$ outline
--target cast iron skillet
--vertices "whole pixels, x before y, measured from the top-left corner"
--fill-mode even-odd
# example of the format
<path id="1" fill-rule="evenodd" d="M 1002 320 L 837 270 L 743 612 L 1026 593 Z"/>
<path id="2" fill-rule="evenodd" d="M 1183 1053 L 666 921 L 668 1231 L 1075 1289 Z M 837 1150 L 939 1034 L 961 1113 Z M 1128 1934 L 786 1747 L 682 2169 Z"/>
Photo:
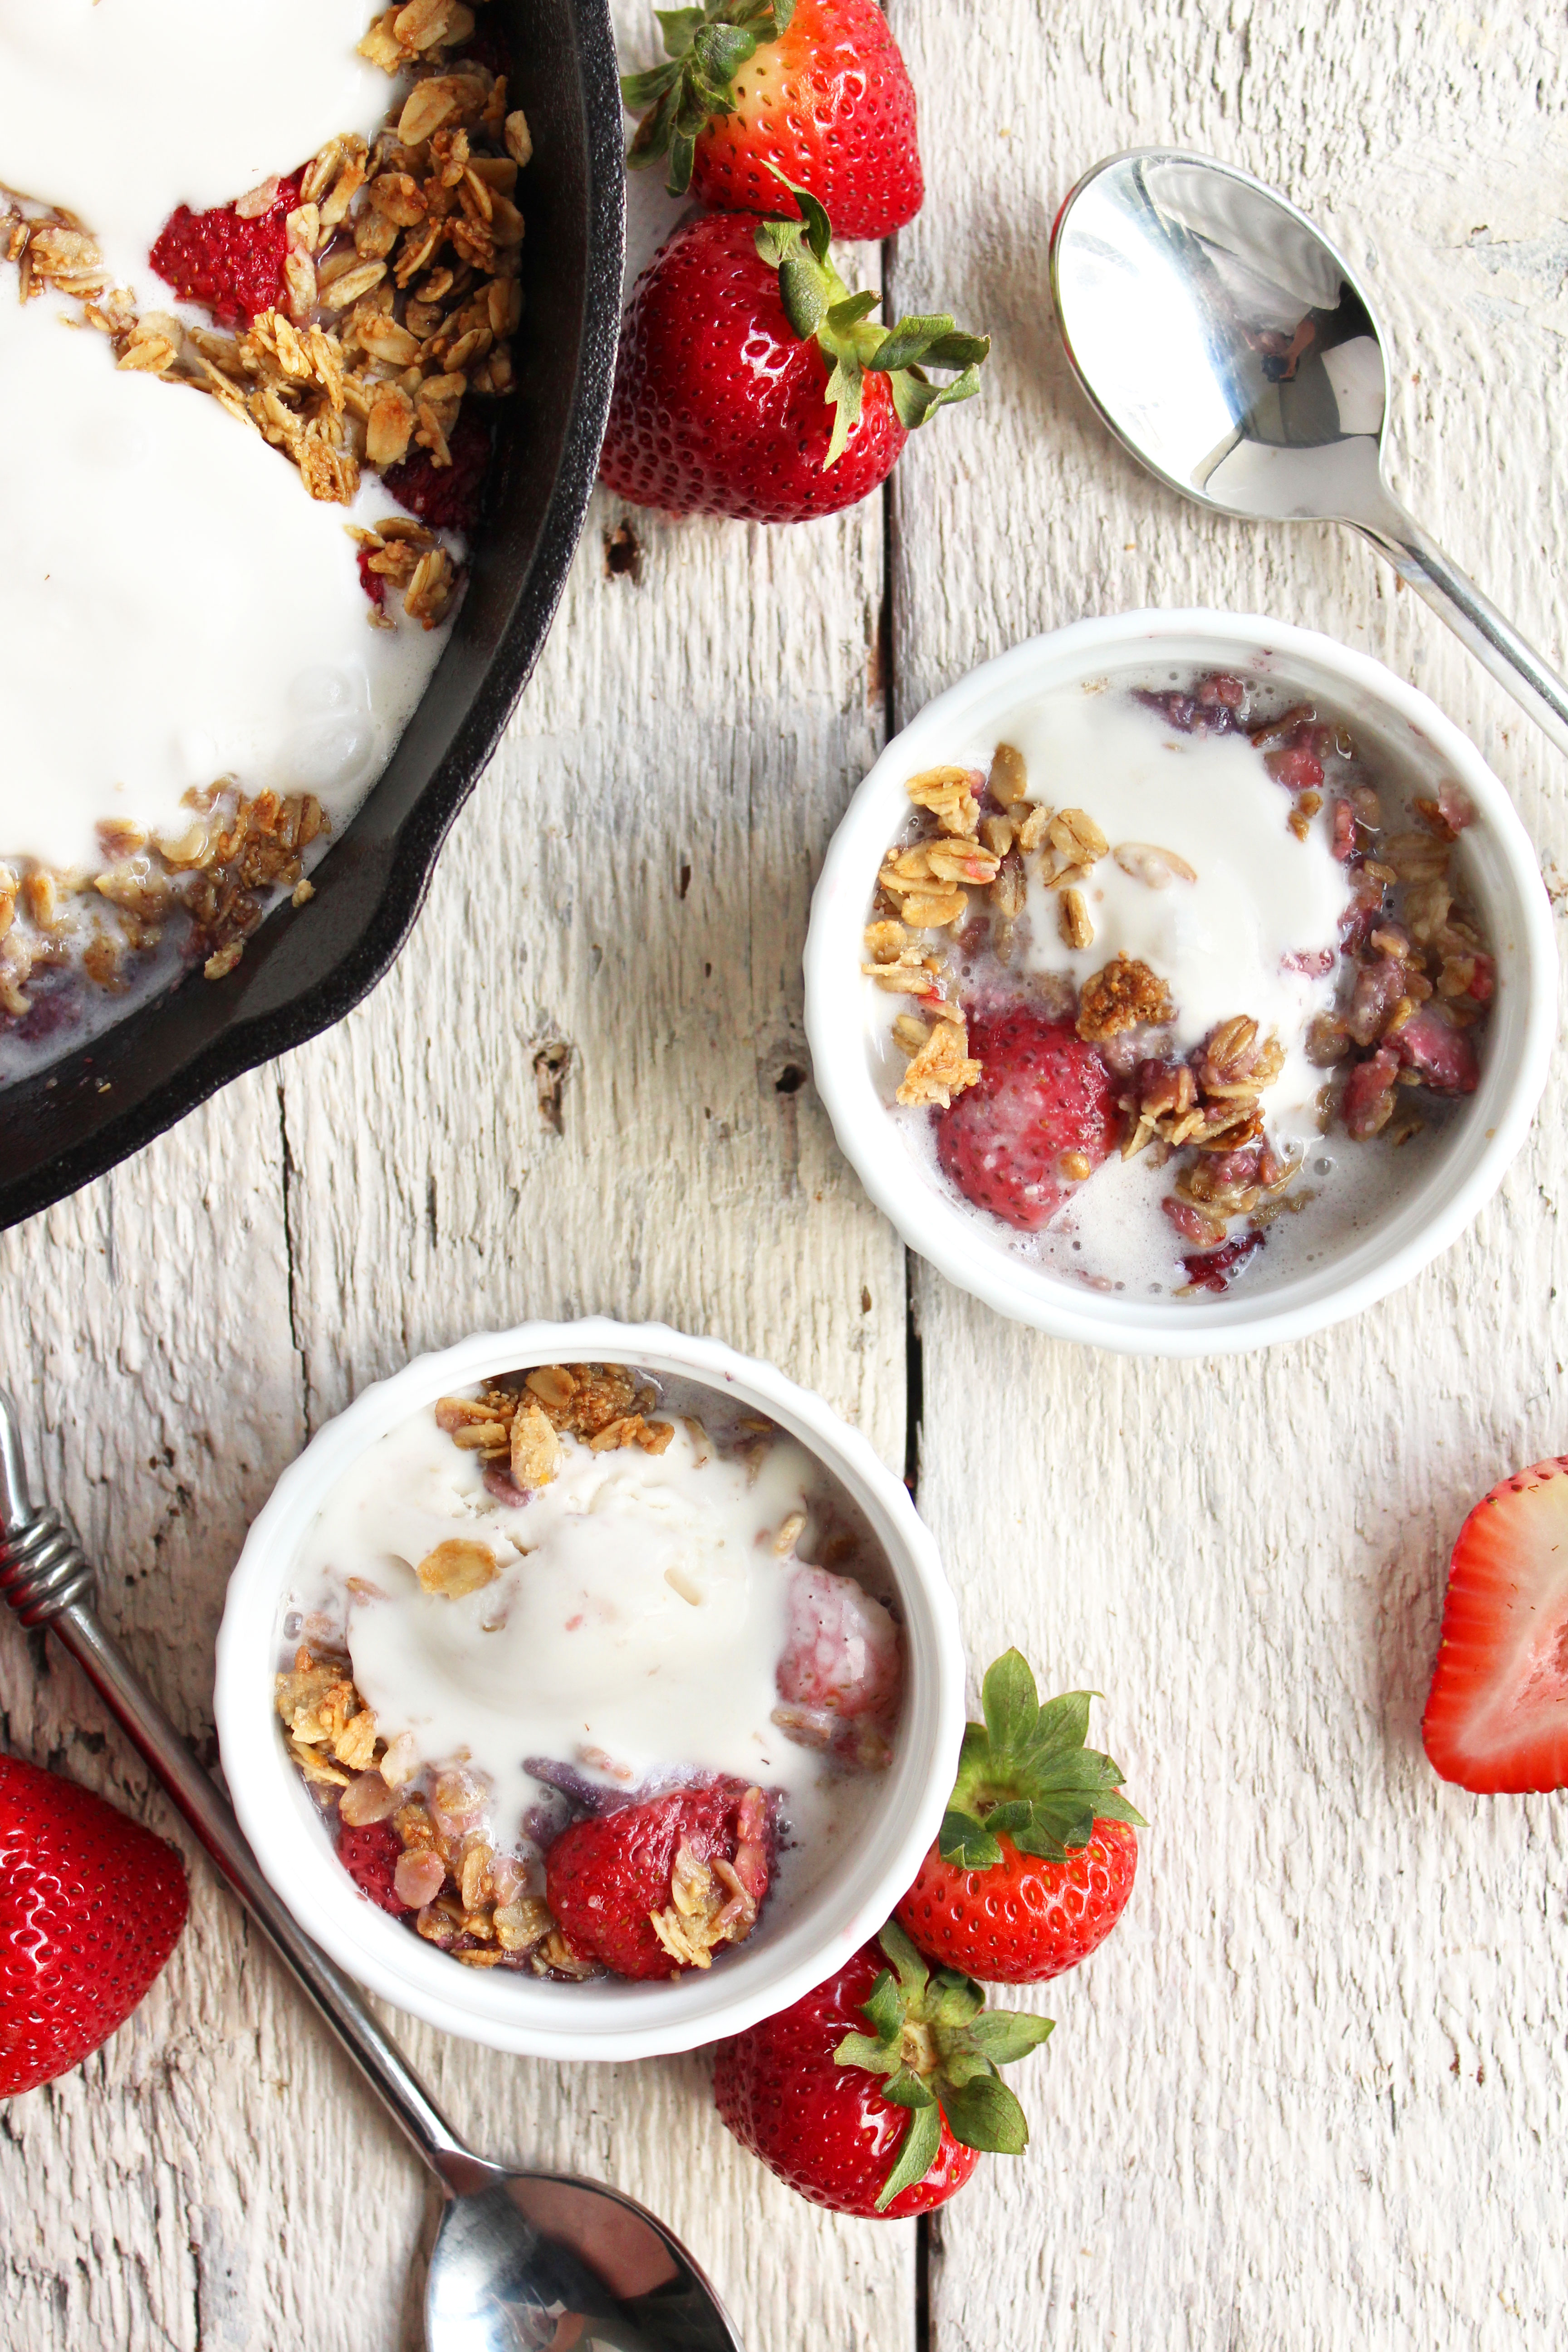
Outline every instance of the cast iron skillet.
<path id="1" fill-rule="evenodd" d="M 618 323 L 624 229 L 622 117 L 608 0 L 492 0 L 491 14 L 508 25 L 515 63 L 510 88 L 528 117 L 535 152 L 518 197 L 526 214 L 523 324 L 515 341 L 519 390 L 497 409 L 498 442 L 468 590 L 450 642 L 386 772 L 314 875 L 315 899 L 298 913 L 285 906 L 253 936 L 236 971 L 210 983 L 198 973 L 43 1072 L 0 1092 L 0 1229 L 53 1203 L 136 1150 L 237 1076 L 334 1024 L 364 995 L 395 959 L 424 899 L 442 840 L 489 760 L 544 642 L 583 525 L 608 408 Z"/>

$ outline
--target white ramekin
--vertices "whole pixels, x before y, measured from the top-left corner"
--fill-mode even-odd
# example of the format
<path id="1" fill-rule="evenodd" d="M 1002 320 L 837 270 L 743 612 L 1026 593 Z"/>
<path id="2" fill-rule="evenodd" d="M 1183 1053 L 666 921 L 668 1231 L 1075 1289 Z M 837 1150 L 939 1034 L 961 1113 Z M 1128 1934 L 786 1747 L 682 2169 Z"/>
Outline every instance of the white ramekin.
<path id="1" fill-rule="evenodd" d="M 1535 854 L 1502 785 L 1474 747 L 1426 697 L 1373 659 L 1319 634 L 1256 615 L 1181 610 L 1142 611 L 1082 622 L 1022 644 L 977 669 L 928 705 L 889 745 L 859 789 L 835 835 L 815 896 L 805 951 L 805 1019 L 816 1084 L 845 1155 L 906 1242 L 955 1283 L 1005 1315 L 1054 1335 L 1130 1353 L 1194 1356 L 1237 1351 L 1300 1336 L 1364 1308 L 1407 1280 L 1456 1238 L 1490 1196 L 1526 1133 L 1545 1079 L 1555 1027 L 1557 961 L 1548 902 Z M 1275 676 L 1289 689 L 1322 696 L 1400 761 L 1403 770 L 1456 778 L 1471 796 L 1479 821 L 1462 834 L 1457 856 L 1497 955 L 1498 977 L 1479 1086 L 1408 1191 L 1349 1249 L 1329 1265 L 1270 1285 L 1261 1262 L 1232 1293 L 1201 1299 L 1133 1299 L 1077 1285 L 1020 1257 L 1004 1227 L 963 1211 L 921 1167 L 892 1128 L 876 1090 L 860 1016 L 862 934 L 881 856 L 907 817 L 906 777 L 933 764 L 973 761 L 977 744 L 994 742 L 1021 704 L 1060 686 L 1168 663 Z"/>
<path id="2" fill-rule="evenodd" d="M 954 1605 L 934 1543 L 900 1481 L 829 1406 L 763 1363 L 666 1328 L 593 1318 L 481 1335 L 421 1359 L 366 1391 L 322 1430 L 283 1475 L 251 1529 L 230 1582 L 217 1647 L 216 1712 L 223 1766 L 240 1823 L 266 1874 L 300 1924 L 342 1967 L 386 1999 L 438 2027 L 502 2051 L 570 2059 L 624 2060 L 688 2049 L 733 2032 L 784 2006 L 835 1971 L 887 1918 L 935 1835 L 952 1785 L 964 1719 L 964 1658 Z M 792 1433 L 842 1482 L 885 1549 L 906 1633 L 907 1684 L 893 1760 L 863 1842 L 774 1934 L 764 1918 L 753 1939 L 679 1982 L 555 1984 L 512 1971 L 468 1969 L 362 1896 L 336 1858 L 321 1818 L 286 1753 L 273 1704 L 274 1675 L 283 1656 L 282 1605 L 302 1537 L 349 1464 L 408 1416 L 442 1395 L 506 1370 L 558 1361 L 613 1360 L 698 1381 L 758 1409 Z"/>

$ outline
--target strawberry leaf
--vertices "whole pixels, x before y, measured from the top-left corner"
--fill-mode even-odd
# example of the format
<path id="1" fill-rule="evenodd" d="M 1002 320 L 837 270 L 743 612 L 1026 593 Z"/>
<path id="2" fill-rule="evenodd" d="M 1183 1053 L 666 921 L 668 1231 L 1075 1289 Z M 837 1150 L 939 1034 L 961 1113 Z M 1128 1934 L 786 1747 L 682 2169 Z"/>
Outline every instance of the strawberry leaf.
<path id="1" fill-rule="evenodd" d="M 868 1998 L 862 2006 L 862 2012 L 881 2042 L 895 2047 L 903 2019 L 903 2004 L 894 1975 L 891 1970 L 884 1970 L 879 1977 Z"/>
<path id="2" fill-rule="evenodd" d="M 900 1987 L 907 1997 L 923 1993 L 929 1979 L 929 1969 L 922 1957 L 904 1929 L 894 1920 L 889 1919 L 879 1932 L 878 1940 L 897 1973 Z"/>
<path id="3" fill-rule="evenodd" d="M 889 2043 L 868 2035 L 852 2032 L 843 2037 L 835 2051 L 835 2062 L 841 2065 L 857 2067 L 871 2073 L 885 2074 L 895 2070 L 900 2063 L 897 2043 Z"/>
<path id="4" fill-rule="evenodd" d="M 900 2066 L 881 2086 L 880 2096 L 889 2101 L 914 2110 L 936 2104 L 936 2094 L 926 2081 L 913 2069 Z"/>
<path id="5" fill-rule="evenodd" d="M 983 2012 L 985 1999 L 979 1984 L 954 1969 L 939 1969 L 932 1980 L 924 2007 L 925 2021 L 941 2030 L 963 2028 Z"/>
<path id="6" fill-rule="evenodd" d="M 994 1866 L 1003 1860 L 1003 1851 L 995 1836 L 972 1814 L 951 1808 L 944 1815 L 939 1833 L 939 1849 L 943 1858 L 963 1869 L 981 1869 Z"/>
<path id="7" fill-rule="evenodd" d="M 902 2190 L 921 2181 L 930 2170 L 941 2147 L 941 2113 L 934 2104 L 913 2112 L 900 2145 L 898 2159 L 877 2198 L 877 2210 L 883 2212 Z"/>
<path id="8" fill-rule="evenodd" d="M 689 50 L 696 36 L 707 21 L 705 10 L 700 5 L 667 10 L 655 9 L 654 14 L 660 27 L 668 60 L 679 60 Z"/>
<path id="9" fill-rule="evenodd" d="M 668 55 L 664 65 L 622 78 L 621 94 L 629 111 L 650 108 L 638 123 L 627 152 L 628 163 L 637 167 L 668 155 L 668 188 L 672 196 L 685 194 L 690 183 L 696 140 L 711 120 L 734 112 L 733 75 L 753 56 L 759 44 L 774 40 L 790 24 L 795 0 L 706 0 L 706 5 L 655 11 Z"/>
<path id="10" fill-rule="evenodd" d="M 620 78 L 620 88 L 624 102 L 628 109 L 643 109 L 675 87 L 679 79 L 679 68 L 675 63 L 668 61 L 658 67 L 642 72 L 629 73 Z M 648 160 L 645 155 L 639 161 Z"/>
<path id="11" fill-rule="evenodd" d="M 1020 1653 L 1014 1647 L 990 1666 L 982 1685 L 982 1711 L 993 1759 L 1024 1754 L 1033 1741 L 1042 1713 L 1034 1675 Z"/>
<path id="12" fill-rule="evenodd" d="M 832 305 L 826 313 L 828 322 L 837 333 L 845 334 L 880 303 L 882 296 L 868 289 Z"/>
<path id="13" fill-rule="evenodd" d="M 1107 1817 L 1142 1828 L 1144 1820 L 1120 1793 L 1121 1769 L 1110 1758 L 1086 1747 L 1092 1691 L 1068 1691 L 1040 1705 L 1033 1673 L 1016 1648 L 992 1664 L 981 1687 L 984 1722 L 966 1727 L 953 1793 L 938 1837 L 942 1858 L 966 1871 L 994 1868 L 1003 1860 L 1002 1838 L 1021 1853 L 1058 1864 L 1091 1842 L 1096 1820 Z M 938 392 L 916 366 L 889 377 L 900 415 L 923 415 L 942 401 L 968 396 L 976 387 L 972 368 Z"/>
<path id="14" fill-rule="evenodd" d="M 993 2075 L 981 2075 L 953 2090 L 945 2103 L 946 2120 L 954 2138 L 966 2147 L 993 2153 L 1019 2154 L 1027 2144 L 1029 2133 L 1023 2109 L 1012 2091 Z"/>
<path id="15" fill-rule="evenodd" d="M 996 2066 L 1016 2062 L 1044 2042 L 1054 2029 L 1053 2021 L 1028 2013 L 987 2011 L 969 2028 L 968 2044 Z"/>

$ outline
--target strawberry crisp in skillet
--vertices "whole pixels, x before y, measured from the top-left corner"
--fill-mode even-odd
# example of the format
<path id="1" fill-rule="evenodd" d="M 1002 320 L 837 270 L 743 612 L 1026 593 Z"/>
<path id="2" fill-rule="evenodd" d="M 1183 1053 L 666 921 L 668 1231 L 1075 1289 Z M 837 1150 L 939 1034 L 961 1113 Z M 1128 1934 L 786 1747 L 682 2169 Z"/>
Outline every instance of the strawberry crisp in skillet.
<path id="1" fill-rule="evenodd" d="M 262 11 L 174 0 L 0 0 L 0 509 L 6 516 L 7 562 L 0 585 L 0 716 L 8 751 L 0 787 L 0 1083 L 51 1058 L 197 961 L 217 980 L 272 904 L 310 897 L 310 871 L 383 770 L 447 643 L 489 449 L 489 404 L 510 388 L 523 220 L 515 197 L 531 147 L 483 0 L 417 0 L 374 16 L 366 0 L 270 0 Z"/>
<path id="2" fill-rule="evenodd" d="M 382 1438 L 344 1476 L 310 1528 L 286 1602 L 276 1703 L 290 1753 L 363 1895 L 467 1967 L 515 1969 L 572 1983 L 604 1976 L 657 1980 L 707 1968 L 759 1927 L 788 1917 L 860 1834 L 898 1733 L 905 1662 L 886 1559 L 848 1496 L 792 1437 L 710 1389 L 610 1363 L 541 1366 L 437 1402 Z"/>
<path id="3" fill-rule="evenodd" d="M 1476 1090 L 1495 966 L 1457 870 L 1454 847 L 1473 813 L 1457 785 L 1424 792 L 1326 706 L 1293 703 L 1275 681 L 1169 671 L 1052 690 L 975 764 L 940 766 L 909 778 L 910 819 L 884 856 L 865 936 L 869 1052 L 889 1117 L 936 1186 L 1017 1236 L 1014 1246 L 1048 1270 L 1102 1289 L 1189 1297 L 1225 1291 L 1266 1256 L 1272 1273 L 1303 1268 L 1333 1252 L 1413 1173 L 1459 1100 Z"/>

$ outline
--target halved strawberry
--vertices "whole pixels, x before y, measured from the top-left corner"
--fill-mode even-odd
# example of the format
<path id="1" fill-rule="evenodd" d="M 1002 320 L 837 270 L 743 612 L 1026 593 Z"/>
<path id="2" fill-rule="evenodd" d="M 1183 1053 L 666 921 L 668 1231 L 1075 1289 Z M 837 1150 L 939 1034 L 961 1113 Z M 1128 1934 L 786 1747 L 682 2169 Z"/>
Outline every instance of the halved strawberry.
<path id="1" fill-rule="evenodd" d="M 1568 1456 L 1539 1463 L 1496 1486 L 1470 1512 L 1453 1549 L 1437 1660 L 1422 1724 L 1427 1759 L 1440 1775 L 1476 1793 L 1548 1791 L 1568 1786 Z"/>
<path id="2" fill-rule="evenodd" d="M 1056 1213 L 1083 1172 L 1080 1161 L 1096 1168 L 1110 1153 L 1117 1125 L 1115 1093 L 1106 1064 L 1094 1046 L 1080 1040 L 1071 1022 L 1055 1020 L 1026 1003 L 974 1013 L 969 1027 L 970 1052 L 982 1063 L 982 1077 L 935 1117 L 937 1152 L 941 1168 L 971 1202 L 1022 1231 L 1038 1231 Z"/>

